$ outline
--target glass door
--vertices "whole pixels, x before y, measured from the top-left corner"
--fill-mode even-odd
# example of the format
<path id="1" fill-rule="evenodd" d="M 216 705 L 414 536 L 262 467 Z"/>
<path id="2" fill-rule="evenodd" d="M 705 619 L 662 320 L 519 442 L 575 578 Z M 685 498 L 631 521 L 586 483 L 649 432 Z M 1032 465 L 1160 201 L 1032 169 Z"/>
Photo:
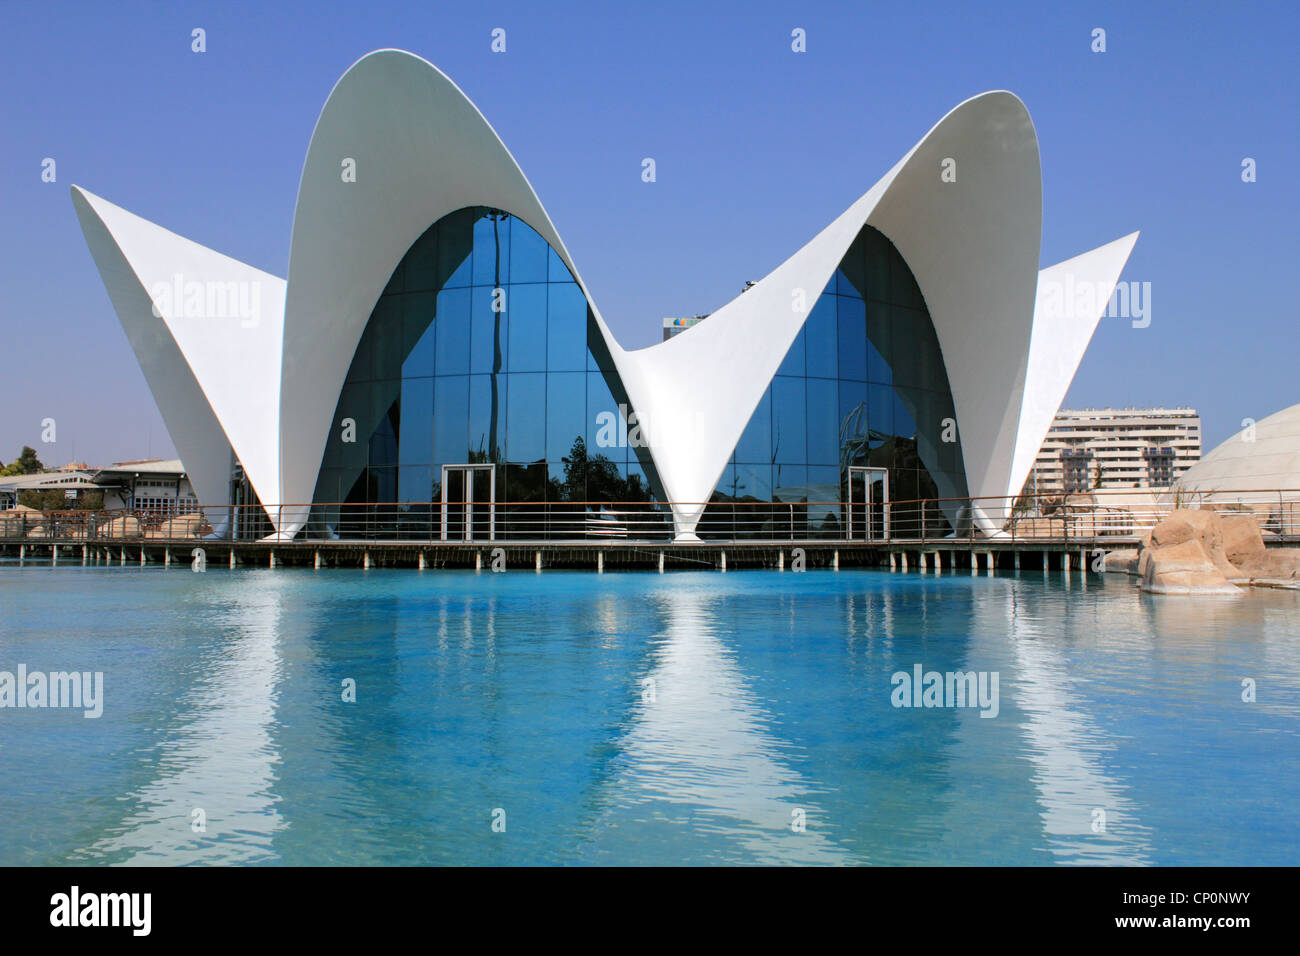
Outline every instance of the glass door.
<path id="1" fill-rule="evenodd" d="M 491 464 L 465 464 L 461 465 L 444 465 L 442 469 L 441 526 L 441 539 L 454 541 L 495 540 L 495 466 Z"/>
<path id="2" fill-rule="evenodd" d="M 887 469 L 851 466 L 848 470 L 847 531 L 849 540 L 886 540 L 889 536 L 889 478 Z"/>

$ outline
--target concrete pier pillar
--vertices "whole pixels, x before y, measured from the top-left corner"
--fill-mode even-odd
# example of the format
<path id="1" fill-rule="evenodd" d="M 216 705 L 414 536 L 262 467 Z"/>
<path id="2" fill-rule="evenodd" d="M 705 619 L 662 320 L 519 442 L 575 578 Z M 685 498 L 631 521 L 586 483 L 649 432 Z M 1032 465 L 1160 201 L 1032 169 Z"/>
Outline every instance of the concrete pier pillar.
<path id="1" fill-rule="evenodd" d="M 1021 555 L 1018 550 L 1013 552 L 1013 567 L 1015 571 L 1019 571 L 1021 568 Z"/>
<path id="2" fill-rule="evenodd" d="M 418 570 L 427 570 L 427 565 L 426 554 L 421 550 L 418 555 L 418 559 L 417 566 Z"/>
<path id="3" fill-rule="evenodd" d="M 597 573 L 604 573 L 604 556 L 603 552 L 597 552 Z"/>
<path id="4" fill-rule="evenodd" d="M 891 572 L 896 571 L 896 554 L 892 550 L 889 554 L 889 568 Z"/>
<path id="5" fill-rule="evenodd" d="M 230 569 L 235 569 L 237 566 L 237 559 L 235 550 L 232 545 L 230 552 L 228 564 Z"/>
<path id="6" fill-rule="evenodd" d="M 57 565 L 58 561 L 58 546 L 54 544 L 51 548 L 51 565 Z"/>
<path id="7" fill-rule="evenodd" d="M 314 570 L 319 570 L 322 566 L 322 559 L 320 551 L 316 550 L 314 554 L 313 566 Z"/>
<path id="8" fill-rule="evenodd" d="M 20 562 L 25 559 L 25 555 L 26 549 L 25 544 L 20 544 L 19 553 Z"/>
<path id="9" fill-rule="evenodd" d="M 482 571 L 482 556 L 481 552 L 475 552 L 475 568 L 476 572 Z"/>
<path id="10" fill-rule="evenodd" d="M 139 565 L 144 566 L 147 562 L 147 558 L 145 550 L 142 545 L 140 553 Z"/>
<path id="11" fill-rule="evenodd" d="M 838 571 L 840 568 L 839 551 L 835 550 L 833 553 L 833 570 Z"/>
<path id="12" fill-rule="evenodd" d="M 119 563 L 123 566 L 126 564 L 126 552 L 124 547 L 120 549 Z"/>
<path id="13" fill-rule="evenodd" d="M 276 553 L 273 549 L 269 553 L 268 567 L 272 570 L 276 569 L 278 566 L 278 561 Z"/>
<path id="14" fill-rule="evenodd" d="M 928 569 L 926 552 L 922 551 L 919 554 L 919 570 L 925 573 Z"/>
<path id="15" fill-rule="evenodd" d="M 170 548 L 164 548 L 164 566 L 169 567 L 171 563 L 171 553 Z"/>
<path id="16" fill-rule="evenodd" d="M 660 551 L 658 555 L 658 573 L 664 573 L 665 565 L 665 559 L 664 552 Z"/>
<path id="17" fill-rule="evenodd" d="M 908 555 L 906 551 L 900 553 L 901 565 L 901 569 L 904 573 L 909 570 L 908 561 Z"/>
<path id="18" fill-rule="evenodd" d="M 363 554 L 363 569 L 372 569 L 372 560 L 370 552 L 367 549 Z"/>
<path id="19" fill-rule="evenodd" d="M 89 553 L 89 549 L 87 545 L 83 545 L 82 550 L 82 565 L 85 566 L 88 562 Z"/>
<path id="20" fill-rule="evenodd" d="M 784 571 L 784 551 L 782 550 L 778 552 L 778 560 L 777 569 L 780 571 Z"/>
<path id="21" fill-rule="evenodd" d="M 1063 552 L 1061 556 L 1061 567 L 1062 573 L 1068 576 L 1071 569 L 1071 561 L 1069 552 Z"/>
<path id="22" fill-rule="evenodd" d="M 725 550 L 720 553 L 720 571 L 725 572 L 727 571 L 727 563 Z"/>
<path id="23" fill-rule="evenodd" d="M 538 573 L 542 571 L 542 552 L 539 550 L 535 552 L 535 569 Z"/>

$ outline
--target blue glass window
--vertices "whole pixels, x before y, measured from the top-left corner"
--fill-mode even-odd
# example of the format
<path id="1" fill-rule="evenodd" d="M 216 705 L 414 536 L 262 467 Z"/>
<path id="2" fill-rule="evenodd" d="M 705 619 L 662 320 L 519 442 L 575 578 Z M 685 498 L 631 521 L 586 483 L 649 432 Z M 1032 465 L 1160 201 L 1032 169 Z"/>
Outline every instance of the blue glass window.
<path id="1" fill-rule="evenodd" d="M 468 461 L 469 379 L 467 375 L 439 376 L 435 381 L 435 394 L 434 405 L 436 418 L 433 434 L 434 464 L 459 464 Z"/>
<path id="2" fill-rule="evenodd" d="M 802 327 L 778 369 L 778 375 L 795 376 L 802 376 L 806 374 L 805 355 L 805 333 Z"/>
<path id="3" fill-rule="evenodd" d="M 507 452 L 510 461 L 522 463 L 540 461 L 546 458 L 547 401 L 546 375 L 541 373 L 516 373 L 509 376 L 510 386 Z"/>
<path id="4" fill-rule="evenodd" d="M 509 264 L 511 224 L 510 218 L 502 214 L 498 216 L 488 216 L 478 219 L 474 224 L 474 244 L 472 270 L 472 284 L 477 287 L 495 287 L 507 284 L 510 280 Z"/>
<path id="5" fill-rule="evenodd" d="M 399 464 L 404 465 L 430 464 L 433 460 L 432 438 L 433 416 L 433 378 L 424 377 L 403 380 L 401 384 L 401 428 L 399 444 Z"/>
<path id="6" fill-rule="evenodd" d="M 580 371 L 586 368 L 587 354 L 587 303 L 585 297 L 575 282 L 551 283 L 548 289 L 548 314 L 547 329 L 548 341 L 546 367 L 551 371 Z"/>
<path id="7" fill-rule="evenodd" d="M 547 316 L 546 308 L 547 288 L 546 284 L 523 285 L 512 285 L 508 291 L 507 308 L 510 318 L 509 327 L 509 369 L 513 372 L 546 370 Z"/>
<path id="8" fill-rule="evenodd" d="M 771 388 L 772 400 L 772 461 L 784 464 L 803 464 L 807 462 L 805 387 L 805 378 L 779 375 L 774 380 Z"/>
<path id="9" fill-rule="evenodd" d="M 401 366 L 402 377 L 430 376 L 434 374 L 436 351 L 436 334 L 434 321 L 436 310 L 436 296 L 429 292 L 407 293 L 400 298 L 403 320 L 403 335 L 406 357 Z"/>
<path id="10" fill-rule="evenodd" d="M 507 301 L 507 290 L 502 286 L 499 295 L 493 286 L 474 287 L 471 294 L 470 372 L 475 373 L 503 372 L 507 366 L 506 359 L 509 331 L 509 317 L 504 307 Z M 494 311 L 494 304 L 501 307 L 501 311 Z"/>
<path id="11" fill-rule="evenodd" d="M 590 321 L 587 300 L 556 252 L 527 224 L 500 211 L 471 206 L 448 215 L 422 234 L 395 269 L 358 342 L 322 458 L 316 500 L 358 504 L 404 502 L 414 505 L 440 496 L 441 466 L 488 462 L 496 467 L 498 501 L 584 500 L 589 493 L 603 500 L 648 500 L 657 482 L 649 456 L 630 453 L 626 417 L 635 414 L 613 398 L 624 393 L 608 353 Z M 367 533 L 430 534 L 430 513 L 409 507 L 399 521 L 391 508 L 340 520 L 339 512 L 319 512 L 328 527 Z M 520 513 L 508 509 L 498 514 L 497 534 L 532 533 L 532 526 L 511 527 Z M 565 465 L 580 437 L 588 445 L 587 460 Z M 598 411 L 605 411 L 607 447 L 599 446 Z M 344 442 L 343 419 L 353 419 L 356 441 Z"/>
<path id="12" fill-rule="evenodd" d="M 465 288 L 442 290 L 437 297 L 437 313 L 435 321 L 437 346 L 436 375 L 458 375 L 468 373 L 470 325 L 470 290 Z"/>
<path id="13" fill-rule="evenodd" d="M 833 380 L 808 378 L 807 383 L 806 399 L 807 405 L 807 456 L 804 460 L 809 464 L 838 466 L 839 457 L 838 383 Z"/>
<path id="14" fill-rule="evenodd" d="M 568 456 L 576 439 L 585 438 L 586 386 L 586 372 L 560 372 L 547 374 L 546 411 L 546 457 L 548 461 L 557 462 Z"/>
<path id="15" fill-rule="evenodd" d="M 764 392 L 736 447 L 735 456 L 736 462 L 770 464 L 772 457 L 771 424 L 771 387 Z"/>
<path id="16" fill-rule="evenodd" d="M 501 458 L 506 427 L 506 375 L 470 375 L 469 461 L 478 462 L 496 461 Z"/>
<path id="17" fill-rule="evenodd" d="M 866 310 L 862 299 L 840 295 L 837 299 L 838 323 L 838 338 L 837 347 L 839 362 L 839 378 L 854 381 L 865 381 L 867 377 L 867 355 L 864 345 L 866 322 Z"/>
<path id="18" fill-rule="evenodd" d="M 806 373 L 810 377 L 832 379 L 837 376 L 838 369 L 837 356 L 839 349 L 837 330 L 837 295 L 827 294 L 818 298 L 805 324 Z"/>
<path id="19" fill-rule="evenodd" d="M 516 220 L 511 231 L 510 262 L 511 266 L 510 277 L 512 283 L 546 283 L 548 275 L 548 259 L 549 247 L 543 238 L 530 227 Z"/>
<path id="20" fill-rule="evenodd" d="M 602 373 L 587 373 L 587 432 L 586 443 L 588 457 L 602 456 L 612 462 L 625 464 L 627 460 L 627 434 L 626 411 L 615 399 Z"/>

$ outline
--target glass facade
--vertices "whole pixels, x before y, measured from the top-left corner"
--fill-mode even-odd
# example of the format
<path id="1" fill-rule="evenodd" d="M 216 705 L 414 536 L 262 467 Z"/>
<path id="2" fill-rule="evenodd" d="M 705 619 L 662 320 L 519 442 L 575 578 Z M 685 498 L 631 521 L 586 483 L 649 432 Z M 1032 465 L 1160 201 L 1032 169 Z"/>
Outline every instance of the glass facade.
<path id="1" fill-rule="evenodd" d="M 659 485 L 649 455 L 637 440 L 634 415 L 583 292 L 556 253 L 536 231 L 516 217 L 485 207 L 470 207 L 448 215 L 428 229 L 407 252 L 378 301 L 358 345 L 337 406 L 314 497 L 313 530 L 348 537 L 438 537 L 444 465 L 457 480 L 452 500 L 465 497 L 465 465 L 495 465 L 490 485 L 473 479 L 475 501 L 495 495 L 494 534 L 502 538 L 554 534 L 568 514 L 579 532 L 590 503 L 640 502 L 651 512 Z M 541 508 L 544 501 L 572 506 Z"/>
<path id="2" fill-rule="evenodd" d="M 888 471 L 890 500 L 896 502 L 966 496 L 967 492 L 952 397 L 937 337 L 918 284 L 899 252 L 882 233 L 866 225 L 818 299 L 739 440 L 700 525 L 701 537 L 783 537 L 786 529 L 794 536 L 846 537 L 846 510 L 833 504 L 849 500 L 849 469 L 858 466 Z M 946 533 L 955 520 L 956 508 L 944 504 L 897 506 L 892 509 L 893 532 L 898 536 L 919 529 L 923 511 L 928 533 Z M 761 507 L 756 503 L 783 503 L 789 508 Z"/>
<path id="3" fill-rule="evenodd" d="M 639 440 L 635 417 L 583 292 L 553 249 L 524 221 L 489 207 L 469 207 L 446 216 L 417 239 L 395 270 L 361 337 L 338 401 L 315 492 L 310 534 L 379 538 L 582 537 L 591 533 L 635 537 L 672 531 L 649 451 Z M 822 292 L 734 449 L 698 529 L 702 537 L 847 537 L 852 517 L 841 503 L 865 495 L 861 467 L 888 473 L 891 502 L 931 499 L 930 505 L 891 508 L 893 533 L 904 536 L 925 520 L 927 534 L 943 533 L 955 523 L 956 509 L 933 501 L 967 494 L 953 404 L 939 346 L 922 294 L 902 257 L 882 233 L 865 227 Z M 624 515 L 609 522 L 614 503 Z"/>

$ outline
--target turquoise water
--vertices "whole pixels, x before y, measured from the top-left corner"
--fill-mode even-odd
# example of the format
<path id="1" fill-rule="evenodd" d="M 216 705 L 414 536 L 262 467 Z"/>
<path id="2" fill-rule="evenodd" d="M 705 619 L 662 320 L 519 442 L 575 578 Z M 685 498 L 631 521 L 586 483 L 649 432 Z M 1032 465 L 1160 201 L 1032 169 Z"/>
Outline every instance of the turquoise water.
<path id="1" fill-rule="evenodd" d="M 637 573 L 208 570 L 16 566 L 0 566 L 0 669 L 103 671 L 104 715 L 92 720 L 73 710 L 0 709 L 0 863 L 551 864 L 795 863 L 950 864 L 1300 864 L 1300 596 L 1261 591 L 1226 600 L 1139 596 L 1125 578 L 929 575 L 869 571 Z M 997 716 L 969 707 L 893 707 L 893 673 L 923 670 L 997 673 Z M 356 680 L 356 702 L 342 700 L 344 680 Z M 1256 700 L 1242 701 L 1245 678 L 1255 681 Z"/>

